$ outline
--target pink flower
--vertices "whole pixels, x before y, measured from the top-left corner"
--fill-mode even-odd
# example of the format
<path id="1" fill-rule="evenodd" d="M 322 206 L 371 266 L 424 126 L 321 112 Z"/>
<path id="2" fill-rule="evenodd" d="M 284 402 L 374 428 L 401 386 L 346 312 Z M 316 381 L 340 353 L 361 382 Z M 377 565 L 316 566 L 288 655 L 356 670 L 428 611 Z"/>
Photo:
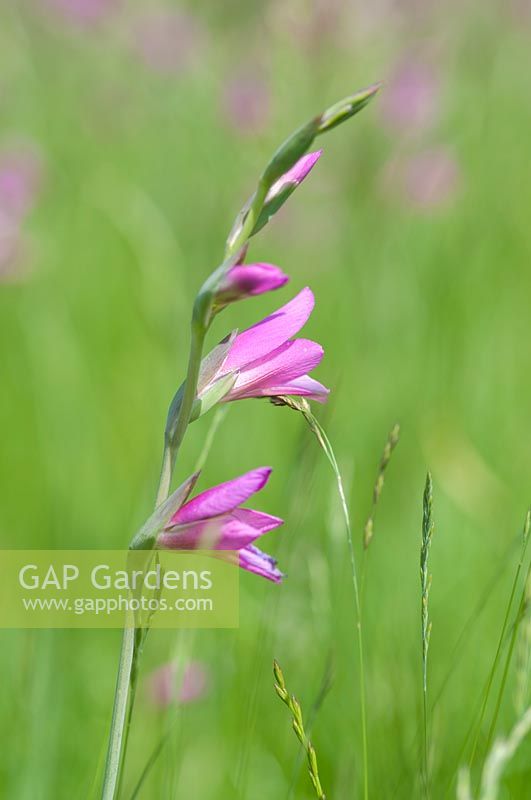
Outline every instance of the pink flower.
<path id="1" fill-rule="evenodd" d="M 294 165 L 271 185 L 264 200 L 264 204 L 251 235 L 258 233 L 268 222 L 271 217 L 276 214 L 292 193 L 302 182 L 310 172 L 322 154 L 322 150 L 303 155 Z M 240 215 L 237 220 L 231 232 L 227 243 L 231 244 L 235 242 L 241 230 L 244 215 Z"/>
<path id="2" fill-rule="evenodd" d="M 25 272 L 21 268 L 21 257 L 24 251 L 24 241 L 21 229 L 18 221 L 14 221 L 0 211 L 0 282 L 4 283 L 15 282 L 23 276 Z"/>
<path id="3" fill-rule="evenodd" d="M 300 158 L 291 169 L 285 173 L 271 186 L 266 197 L 266 204 L 270 202 L 279 195 L 284 192 L 289 188 L 292 192 L 307 176 L 319 159 L 323 151 L 319 150 L 305 155 Z"/>
<path id="4" fill-rule="evenodd" d="M 406 159 L 394 160 L 387 165 L 383 177 L 383 186 L 386 192 L 392 195 L 397 195 L 400 200 L 405 200 L 412 208 L 424 212 L 429 212 L 448 205 L 453 201 L 460 185 L 461 177 L 459 165 L 451 150 L 442 146 L 424 150 Z"/>
<path id="5" fill-rule="evenodd" d="M 81 27 L 91 26 L 100 22 L 112 9 L 116 4 L 118 0 L 47 0 L 48 4 L 64 17 L 66 21 L 73 23 Z"/>
<path id="6" fill-rule="evenodd" d="M 269 115 L 270 107 L 270 93 L 267 84 L 257 71 L 247 67 L 229 79 L 225 84 L 222 96 L 222 108 L 224 115 L 231 126 L 243 134 L 253 134 L 263 129 Z"/>
<path id="7" fill-rule="evenodd" d="M 458 187 L 460 178 L 459 167 L 452 153 L 445 148 L 439 147 L 422 152 L 410 160 L 406 170 L 405 181 L 406 190 L 411 203 L 421 209 L 428 210 L 448 203 L 454 196 Z"/>
<path id="8" fill-rule="evenodd" d="M 148 12 L 141 16 L 136 23 L 134 33 L 136 49 L 146 66 L 154 71 L 165 74 L 182 73 L 200 63 L 204 46 L 204 33 L 197 19 L 190 14 L 180 11 L 162 8 L 157 11 Z"/>
<path id="9" fill-rule="evenodd" d="M 242 504 L 266 485 L 272 468 L 262 467 L 205 491 L 183 504 L 175 514 L 157 540 L 157 546 L 166 549 L 194 550 L 199 548 L 237 551 L 239 567 L 278 583 L 283 577 L 272 557 L 260 551 L 254 544 L 255 540 L 284 523 L 282 519 L 255 510 L 239 508 Z M 188 484 L 190 493 L 198 475 Z"/>
<path id="10" fill-rule="evenodd" d="M 414 60 L 406 60 L 397 66 L 381 98 L 380 108 L 384 121 L 392 131 L 411 132 L 416 133 L 432 126 L 436 119 L 440 106 L 440 89 L 438 80 L 432 68 L 426 63 Z"/>
<path id="11" fill-rule="evenodd" d="M 27 243 L 23 228 L 25 218 L 35 204 L 42 183 L 42 164 L 35 150 L 25 146 L 18 148 L 6 150 L 0 153 L 0 281 L 5 282 L 17 281 L 25 275 L 27 270 L 24 262 L 27 255 Z"/>
<path id="12" fill-rule="evenodd" d="M 180 687 L 177 686 L 177 679 L 180 673 L 178 666 L 174 661 L 164 664 L 152 672 L 148 679 L 148 689 L 151 702 L 156 708 L 165 709 L 175 703 L 184 704 L 193 702 L 204 696 L 208 685 L 208 674 L 203 664 L 199 662 L 191 661 L 185 667 L 181 679 Z"/>
<path id="13" fill-rule="evenodd" d="M 0 156 L 0 213 L 18 222 L 31 210 L 40 188 L 41 180 L 41 164 L 35 153 L 30 150 L 19 150 L 5 151 Z"/>
<path id="14" fill-rule="evenodd" d="M 310 340 L 292 338 L 304 325 L 310 316 L 314 306 L 314 296 L 309 288 L 305 288 L 287 304 L 260 322 L 231 338 L 224 340 L 203 362 L 199 378 L 197 401 L 199 405 L 207 393 L 216 391 L 216 383 L 231 373 L 235 378 L 230 388 L 218 401 L 227 402 L 239 399 L 285 395 L 302 396 L 321 402 L 326 401 L 329 390 L 307 374 L 322 361 L 324 351 L 320 345 Z"/>
<path id="15" fill-rule="evenodd" d="M 274 214 L 276 214 L 292 193 L 303 181 L 313 168 L 322 154 L 322 149 L 305 155 L 296 162 L 293 167 L 281 176 L 270 188 L 267 194 L 264 202 L 264 206 L 255 226 L 253 231 L 253 235 L 263 228 Z"/>
<path id="16" fill-rule="evenodd" d="M 288 282 L 289 278 L 279 267 L 266 263 L 255 263 L 251 264 L 238 264 L 232 267 L 224 277 L 216 293 L 216 305 L 223 306 L 231 302 L 260 294 L 280 288 Z"/>

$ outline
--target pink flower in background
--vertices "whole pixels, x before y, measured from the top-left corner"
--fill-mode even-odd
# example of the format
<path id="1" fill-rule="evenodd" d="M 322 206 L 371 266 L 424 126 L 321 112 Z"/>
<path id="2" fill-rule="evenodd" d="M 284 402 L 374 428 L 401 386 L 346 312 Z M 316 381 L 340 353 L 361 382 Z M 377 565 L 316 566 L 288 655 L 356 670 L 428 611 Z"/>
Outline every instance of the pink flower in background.
<path id="1" fill-rule="evenodd" d="M 41 161 L 31 149 L 14 149 L 0 153 L 0 214 L 19 222 L 33 207 L 41 185 L 42 175 Z"/>
<path id="2" fill-rule="evenodd" d="M 276 29 L 275 33 L 288 37 L 292 46 L 294 42 L 299 43 L 310 55 L 313 60 L 319 50 L 331 52 L 334 46 L 349 27 L 349 20 L 345 20 L 346 5 L 343 0 L 314 0 L 305 4 L 289 2 L 285 0 L 278 0 L 268 5 L 269 24 Z M 357 8 L 357 19 L 360 12 Z"/>
<path id="3" fill-rule="evenodd" d="M 380 109 L 385 124 L 392 131 L 419 133 L 435 124 L 440 108 L 440 88 L 438 79 L 433 68 L 425 62 L 413 60 L 405 60 L 396 67 L 381 96 Z"/>
<path id="4" fill-rule="evenodd" d="M 55 11 L 59 13 L 67 21 L 83 27 L 95 25 L 108 15 L 113 9 L 118 4 L 119 0 L 46 0 L 47 4 Z"/>
<path id="5" fill-rule="evenodd" d="M 8 283 L 16 280 L 23 276 L 23 270 L 21 271 L 25 244 L 19 224 L 11 219 L 0 213 L 0 282 L 4 283 Z"/>
<path id="6" fill-rule="evenodd" d="M 420 211 L 428 212 L 450 204 L 455 198 L 461 182 L 460 166 L 450 149 L 440 146 L 418 152 L 408 158 L 396 159 L 388 163 L 383 174 L 382 185 L 386 194 L 397 199 L 401 202 L 406 201 L 409 206 Z"/>
<path id="7" fill-rule="evenodd" d="M 405 190 L 410 201 L 416 208 L 428 210 L 447 204 L 454 198 L 460 183 L 460 172 L 458 164 L 452 152 L 443 146 L 424 151 L 411 158 L 407 164 L 405 174 Z"/>
<path id="8" fill-rule="evenodd" d="M 283 395 L 302 396 L 321 402 L 326 402 L 329 390 L 307 374 L 321 362 L 324 352 L 318 343 L 305 339 L 293 339 L 310 317 L 314 306 L 314 296 L 309 288 L 305 288 L 296 297 L 265 319 L 217 346 L 222 352 L 222 359 L 216 359 L 213 352 L 203 363 L 198 384 L 198 399 L 210 391 L 218 380 L 230 373 L 235 373 L 235 383 L 221 401 L 226 402 L 240 399 Z"/>
<path id="9" fill-rule="evenodd" d="M 266 263 L 255 263 L 251 264 L 238 264 L 232 267 L 224 277 L 216 293 L 216 305 L 221 306 L 234 301 L 257 295 L 280 288 L 289 281 L 289 277 L 277 266 Z"/>
<path id="10" fill-rule="evenodd" d="M 178 686 L 179 668 L 177 663 L 171 662 L 164 664 L 152 672 L 148 679 L 148 690 L 150 699 L 153 706 L 160 709 L 165 709 L 176 703 L 185 704 L 193 702 L 204 696 L 208 688 L 209 676 L 205 667 L 201 662 L 193 661 L 185 665 L 181 679 L 180 686 Z"/>
<path id="11" fill-rule="evenodd" d="M 283 520 L 265 513 L 239 507 L 246 501 L 265 486 L 271 474 L 271 468 L 262 467 L 205 491 L 183 504 L 157 539 L 157 546 L 166 549 L 194 550 L 199 549 L 238 550 L 239 567 L 278 583 L 284 577 L 277 568 L 275 559 L 259 550 L 254 543 L 259 537 L 283 524 Z M 198 475 L 190 481 L 188 492 L 192 490 Z"/>
<path id="12" fill-rule="evenodd" d="M 188 13 L 170 9 L 160 9 L 156 11 L 147 12 L 136 20 L 134 26 L 134 36 L 135 48 L 146 65 L 156 72 L 169 74 L 174 73 L 180 73 L 188 70 L 200 62 L 204 48 L 204 32 L 197 19 Z"/>
<path id="13" fill-rule="evenodd" d="M 221 102 L 223 115 L 229 124 L 241 134 L 255 134 L 265 127 L 270 114 L 271 99 L 268 85 L 264 78 L 253 68 L 242 68 L 238 73 L 228 78 L 223 87 Z"/>
<path id="14" fill-rule="evenodd" d="M 0 281 L 5 282 L 19 279 L 24 273 L 23 265 L 26 243 L 22 227 L 26 216 L 34 206 L 42 183 L 42 165 L 34 150 L 27 148 L 8 149 L 0 153 Z"/>

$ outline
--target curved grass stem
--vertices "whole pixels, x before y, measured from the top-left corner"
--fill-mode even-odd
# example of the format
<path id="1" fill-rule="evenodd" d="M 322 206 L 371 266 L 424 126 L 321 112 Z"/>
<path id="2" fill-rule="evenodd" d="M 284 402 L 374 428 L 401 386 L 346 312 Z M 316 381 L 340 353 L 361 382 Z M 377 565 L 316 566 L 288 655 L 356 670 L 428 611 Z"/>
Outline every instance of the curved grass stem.
<path id="1" fill-rule="evenodd" d="M 472 769 L 476 755 L 482 726 L 495 676 L 501 655 L 504 642 L 508 626 L 510 614 L 519 581 L 527 550 L 531 520 L 531 513 L 528 511 L 523 531 L 522 544 L 519 561 L 517 565 L 509 598 L 495 654 L 488 677 L 480 712 L 479 718 L 476 728 L 469 761 L 469 769 Z M 489 746 L 492 739 L 493 728 L 491 723 L 491 729 L 489 732 Z M 493 721 L 497 720 L 497 712 Z M 517 628 L 517 622 L 514 627 Z"/>
<path id="2" fill-rule="evenodd" d="M 368 800 L 369 794 L 368 741 L 366 703 L 366 696 L 361 597 L 358 579 L 357 567 L 349 509 L 345 495 L 342 477 L 336 457 L 329 439 L 323 428 L 311 412 L 309 405 L 303 398 L 294 398 L 281 396 L 274 401 L 279 405 L 285 405 L 297 411 L 301 412 L 312 432 L 316 437 L 328 460 L 333 470 L 335 477 L 346 529 L 353 588 L 356 621 L 359 667 L 360 720 L 362 743 L 363 777 L 363 794 L 364 800 Z"/>

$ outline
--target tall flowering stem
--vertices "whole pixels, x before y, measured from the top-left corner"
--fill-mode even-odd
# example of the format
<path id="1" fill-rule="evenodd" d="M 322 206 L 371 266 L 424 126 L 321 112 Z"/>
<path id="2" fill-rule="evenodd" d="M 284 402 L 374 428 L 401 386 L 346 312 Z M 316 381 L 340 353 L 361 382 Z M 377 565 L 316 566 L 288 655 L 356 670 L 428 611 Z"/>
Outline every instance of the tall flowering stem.
<path id="1" fill-rule="evenodd" d="M 254 193 L 239 213 L 227 240 L 223 262 L 204 283 L 195 300 L 191 323 L 191 340 L 186 379 L 170 405 L 166 427 L 162 466 L 154 516 L 167 502 L 179 450 L 192 417 L 200 375 L 205 338 L 216 311 L 218 293 L 229 273 L 243 259 L 250 238 L 264 226 L 310 170 L 316 159 L 308 163 L 301 161 L 316 137 L 332 129 L 360 111 L 378 91 L 381 85 L 375 84 L 342 100 L 315 117 L 292 134 L 276 151 L 260 176 Z M 115 800 L 119 795 L 125 755 L 134 702 L 138 670 L 138 663 L 147 631 L 131 627 L 124 628 L 101 800 Z M 130 549 L 152 550 L 156 543 L 156 529 L 154 521 L 151 526 L 147 524 L 131 542 Z M 233 377 L 229 375 L 221 387 L 228 388 Z"/>

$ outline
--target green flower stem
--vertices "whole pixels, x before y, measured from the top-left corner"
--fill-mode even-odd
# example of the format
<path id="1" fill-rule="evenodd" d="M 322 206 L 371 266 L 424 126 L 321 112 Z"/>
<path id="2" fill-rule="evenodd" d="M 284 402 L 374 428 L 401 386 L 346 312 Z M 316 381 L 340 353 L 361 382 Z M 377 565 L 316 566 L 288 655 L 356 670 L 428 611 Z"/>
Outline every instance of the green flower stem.
<path id="1" fill-rule="evenodd" d="M 160 505 L 169 495 L 171 482 L 179 449 L 189 424 L 196 393 L 203 348 L 206 334 L 206 326 L 192 323 L 192 337 L 187 374 L 181 406 L 176 426 L 170 437 L 166 437 L 160 481 L 157 496 L 156 506 Z"/>
<path id="2" fill-rule="evenodd" d="M 129 697 L 129 685 L 135 650 L 135 628 L 125 628 L 123 633 L 122 644 L 115 694 L 110 736 L 109 740 L 102 793 L 102 800 L 113 800 L 116 795 L 122 762 L 122 738 L 128 711 Z"/>
<path id="3" fill-rule="evenodd" d="M 124 628 L 122 644 L 102 794 L 102 800 L 118 800 L 136 691 L 139 658 L 146 632 L 133 628 Z M 189 423 L 196 394 L 205 338 L 210 323 L 215 291 L 215 286 L 199 293 L 194 306 L 191 328 L 191 342 L 187 373 L 179 412 L 175 427 L 166 435 L 160 479 L 155 508 L 165 501 L 169 494 L 177 456 Z M 249 238 L 263 206 L 267 192 L 267 186 L 260 180 L 250 208 L 243 222 L 242 228 L 235 240 L 227 249 L 226 260 L 235 254 Z"/>
<path id="4" fill-rule="evenodd" d="M 102 794 L 102 800 L 114 800 L 118 797 L 133 709 L 136 690 L 139 656 L 145 636 L 145 632 L 132 627 L 124 628 L 117 681 Z M 177 455 L 189 422 L 197 388 L 197 383 L 206 331 L 206 327 L 198 324 L 193 320 L 192 325 L 192 336 L 187 376 L 180 413 L 173 437 L 165 445 L 161 475 L 157 496 L 156 507 L 168 497 Z"/>

